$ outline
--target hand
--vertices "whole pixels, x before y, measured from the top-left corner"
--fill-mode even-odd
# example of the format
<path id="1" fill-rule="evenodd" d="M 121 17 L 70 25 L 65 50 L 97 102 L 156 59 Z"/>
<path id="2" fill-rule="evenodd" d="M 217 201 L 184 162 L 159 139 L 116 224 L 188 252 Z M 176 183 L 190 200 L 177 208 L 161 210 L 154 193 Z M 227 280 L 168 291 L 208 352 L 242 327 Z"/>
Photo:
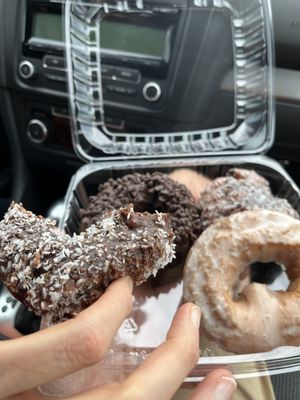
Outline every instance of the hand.
<path id="1" fill-rule="evenodd" d="M 101 298 L 87 309 L 82 312 L 74 319 L 25 337 L 0 342 L 0 399 L 13 400 L 37 400 L 46 399 L 35 388 L 44 384 L 65 376 L 83 368 L 96 363 L 102 358 L 109 348 L 113 337 L 131 309 L 132 281 L 128 278 L 122 278 L 112 283 Z M 110 385 L 103 385 L 74 396 L 68 398 L 68 400 L 169 400 L 175 393 L 184 379 L 197 362 L 199 353 L 199 334 L 200 312 L 199 308 L 192 304 L 185 304 L 177 312 L 170 328 L 166 341 L 150 354 L 147 360 L 123 382 Z M 229 400 L 236 385 L 229 371 L 225 370 L 215 370 L 206 377 L 197 387 L 189 400 Z"/>

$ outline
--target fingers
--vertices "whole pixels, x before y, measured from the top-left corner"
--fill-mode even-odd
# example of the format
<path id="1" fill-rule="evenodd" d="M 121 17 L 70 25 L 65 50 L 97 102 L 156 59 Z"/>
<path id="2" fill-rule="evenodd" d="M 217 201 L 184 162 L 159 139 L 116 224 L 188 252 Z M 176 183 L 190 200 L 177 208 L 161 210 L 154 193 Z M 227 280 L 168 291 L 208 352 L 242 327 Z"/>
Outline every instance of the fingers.
<path id="1" fill-rule="evenodd" d="M 115 399 L 117 400 L 121 400 L 121 397 L 116 396 L 116 393 L 118 393 L 120 384 L 116 383 L 114 384 L 106 384 L 76 395 L 67 398 L 67 400 L 111 400 Z M 142 400 L 141 398 L 138 400 Z M 132 399 L 127 399 L 130 400 Z"/>
<path id="2" fill-rule="evenodd" d="M 192 304 L 184 304 L 178 311 L 175 316 L 167 337 L 167 340 L 155 350 L 143 364 L 120 386 L 112 399 L 125 400 L 169 400 L 179 387 L 184 379 L 196 363 L 199 356 L 199 334 L 200 312 L 199 308 Z M 79 400 L 100 400 L 102 393 L 101 388 L 90 391 L 73 398 Z"/>
<path id="3" fill-rule="evenodd" d="M 13 338 L 22 337 L 22 334 L 19 332 L 12 326 L 8 324 L 1 324 L 0 327 L 0 333 L 8 338 L 12 339 Z"/>
<path id="4" fill-rule="evenodd" d="M 4 400 L 49 400 L 49 397 L 46 398 L 46 397 L 41 394 L 36 390 L 32 391 L 30 389 L 30 391 L 19 393 L 21 394 L 14 395 L 7 398 Z M 64 399 L 59 399 L 62 400 Z"/>
<path id="5" fill-rule="evenodd" d="M 217 400 L 230 400 L 235 390 L 237 385 L 229 371 L 219 369 L 221 370 L 216 370 L 208 374 L 204 380 L 197 386 L 189 400 L 202 400 L 206 399 Z"/>
<path id="6" fill-rule="evenodd" d="M 73 320 L 62 323 L 53 327 L 28 336 L 9 341 L 0 342 L 0 369 L 1 373 L 0 388 L 0 398 L 5 398 L 10 395 L 47 383 L 69 374 L 84 367 L 98 362 L 109 348 L 111 341 L 119 327 L 130 311 L 131 307 L 132 281 L 128 278 L 122 278 L 113 283 L 99 300 Z"/>
<path id="7" fill-rule="evenodd" d="M 170 329 L 168 333 L 167 340 L 154 351 L 149 357 L 125 382 L 121 384 L 111 399 L 126 400 L 169 400 L 180 386 L 185 378 L 196 363 L 199 357 L 199 337 L 200 309 L 192 304 L 185 304 L 179 309 L 174 318 Z M 98 388 L 77 396 L 73 400 L 98 400 L 102 398 L 102 388 Z"/>

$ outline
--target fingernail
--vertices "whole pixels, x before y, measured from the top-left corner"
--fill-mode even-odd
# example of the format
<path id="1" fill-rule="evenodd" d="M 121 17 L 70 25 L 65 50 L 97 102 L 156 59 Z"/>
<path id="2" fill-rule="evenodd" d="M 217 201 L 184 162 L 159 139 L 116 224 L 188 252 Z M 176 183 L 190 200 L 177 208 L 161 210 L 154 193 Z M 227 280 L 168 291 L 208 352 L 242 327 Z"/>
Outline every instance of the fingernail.
<path id="1" fill-rule="evenodd" d="M 191 310 L 191 320 L 196 329 L 199 329 L 200 325 L 201 312 L 199 307 L 195 306 L 193 306 Z"/>
<path id="2" fill-rule="evenodd" d="M 213 400 L 230 400 L 234 391 L 236 390 L 237 385 L 234 379 L 230 377 L 222 377 L 218 382 L 213 393 Z"/>

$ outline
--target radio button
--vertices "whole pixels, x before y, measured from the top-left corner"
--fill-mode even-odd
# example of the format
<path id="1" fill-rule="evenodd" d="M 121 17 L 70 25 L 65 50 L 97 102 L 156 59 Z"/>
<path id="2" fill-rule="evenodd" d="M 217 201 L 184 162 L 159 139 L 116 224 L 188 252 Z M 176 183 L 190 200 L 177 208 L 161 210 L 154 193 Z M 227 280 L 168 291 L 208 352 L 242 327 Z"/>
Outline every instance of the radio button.
<path id="1" fill-rule="evenodd" d="M 120 61 L 123 63 L 127 63 L 131 61 L 131 59 L 127 57 L 122 56 L 121 58 L 120 56 Z"/>
<path id="2" fill-rule="evenodd" d="M 47 139 L 49 134 L 48 128 L 44 122 L 39 119 L 32 119 L 29 123 L 27 129 L 27 134 L 29 138 L 33 143 L 40 144 L 44 143 Z"/>
<path id="3" fill-rule="evenodd" d="M 101 72 L 103 77 L 109 77 L 111 78 L 115 73 L 115 69 L 112 67 L 105 65 L 101 65 Z"/>
<path id="4" fill-rule="evenodd" d="M 113 85 L 107 85 L 106 87 L 109 92 L 120 94 L 126 94 L 126 90 L 127 90 L 125 87 Z"/>
<path id="5" fill-rule="evenodd" d="M 47 73 L 46 75 L 45 73 L 45 78 L 48 80 L 57 82 L 66 83 L 67 80 L 65 75 L 64 74 L 62 75 L 55 73 L 49 74 L 51 73 Z"/>
<path id="6" fill-rule="evenodd" d="M 137 90 L 132 88 L 127 88 L 126 90 L 126 94 L 130 96 L 136 96 L 137 94 Z"/>
<path id="7" fill-rule="evenodd" d="M 44 68 L 54 69 L 63 70 L 65 69 L 65 61 L 63 58 L 51 56 L 47 55 L 48 56 L 45 56 L 43 60 L 43 64 Z"/>
<path id="8" fill-rule="evenodd" d="M 127 95 L 132 96 L 136 96 L 137 94 L 137 90 L 133 88 L 123 87 L 125 86 L 109 85 L 105 85 L 104 87 L 108 92 L 113 93 Z"/>
<path id="9" fill-rule="evenodd" d="M 161 63 L 161 61 L 157 60 L 142 60 L 142 65 L 146 67 L 152 68 L 156 68 L 160 67 Z"/>
<path id="10" fill-rule="evenodd" d="M 143 88 L 143 94 L 145 99 L 149 102 L 155 102 L 159 100 L 161 96 L 161 89 L 158 83 L 154 82 L 147 82 Z"/>
<path id="11" fill-rule="evenodd" d="M 35 76 L 37 71 L 36 70 L 35 66 L 29 61 L 25 60 L 27 61 L 22 61 L 19 66 L 19 72 L 20 76 L 24 79 L 31 79 Z"/>
<path id="12" fill-rule="evenodd" d="M 118 79 L 130 82 L 138 82 L 140 78 L 140 74 L 139 71 L 126 69 L 115 69 L 115 74 L 117 78 Z"/>
<path id="13" fill-rule="evenodd" d="M 120 94 L 125 94 L 127 93 L 127 89 L 125 87 L 119 86 L 115 86 L 114 88 L 114 92 Z"/>
<path id="14" fill-rule="evenodd" d="M 111 85 L 104 85 L 104 89 L 108 92 L 112 92 L 111 93 L 115 92 L 115 86 Z"/>

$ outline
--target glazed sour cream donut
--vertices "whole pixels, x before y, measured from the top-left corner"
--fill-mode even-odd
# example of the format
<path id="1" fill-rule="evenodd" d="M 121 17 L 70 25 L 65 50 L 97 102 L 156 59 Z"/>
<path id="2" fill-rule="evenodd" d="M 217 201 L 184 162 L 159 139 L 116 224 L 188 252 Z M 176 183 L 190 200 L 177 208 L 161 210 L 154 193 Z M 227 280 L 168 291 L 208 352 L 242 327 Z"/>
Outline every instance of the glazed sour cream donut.
<path id="1" fill-rule="evenodd" d="M 185 300 L 194 302 L 202 308 L 202 327 L 207 337 L 220 345 L 229 352 L 242 353 L 264 352 L 280 346 L 300 344 L 300 221 L 278 212 L 262 210 L 240 212 L 221 219 L 214 224 L 207 228 L 194 244 L 189 253 L 184 270 L 184 296 Z M 234 290 L 239 280 L 239 276 L 246 267 L 257 260 L 266 263 L 272 261 L 285 266 L 286 272 L 290 280 L 288 291 L 273 292 L 264 284 L 252 283 L 243 290 L 241 294 L 237 296 Z"/>

